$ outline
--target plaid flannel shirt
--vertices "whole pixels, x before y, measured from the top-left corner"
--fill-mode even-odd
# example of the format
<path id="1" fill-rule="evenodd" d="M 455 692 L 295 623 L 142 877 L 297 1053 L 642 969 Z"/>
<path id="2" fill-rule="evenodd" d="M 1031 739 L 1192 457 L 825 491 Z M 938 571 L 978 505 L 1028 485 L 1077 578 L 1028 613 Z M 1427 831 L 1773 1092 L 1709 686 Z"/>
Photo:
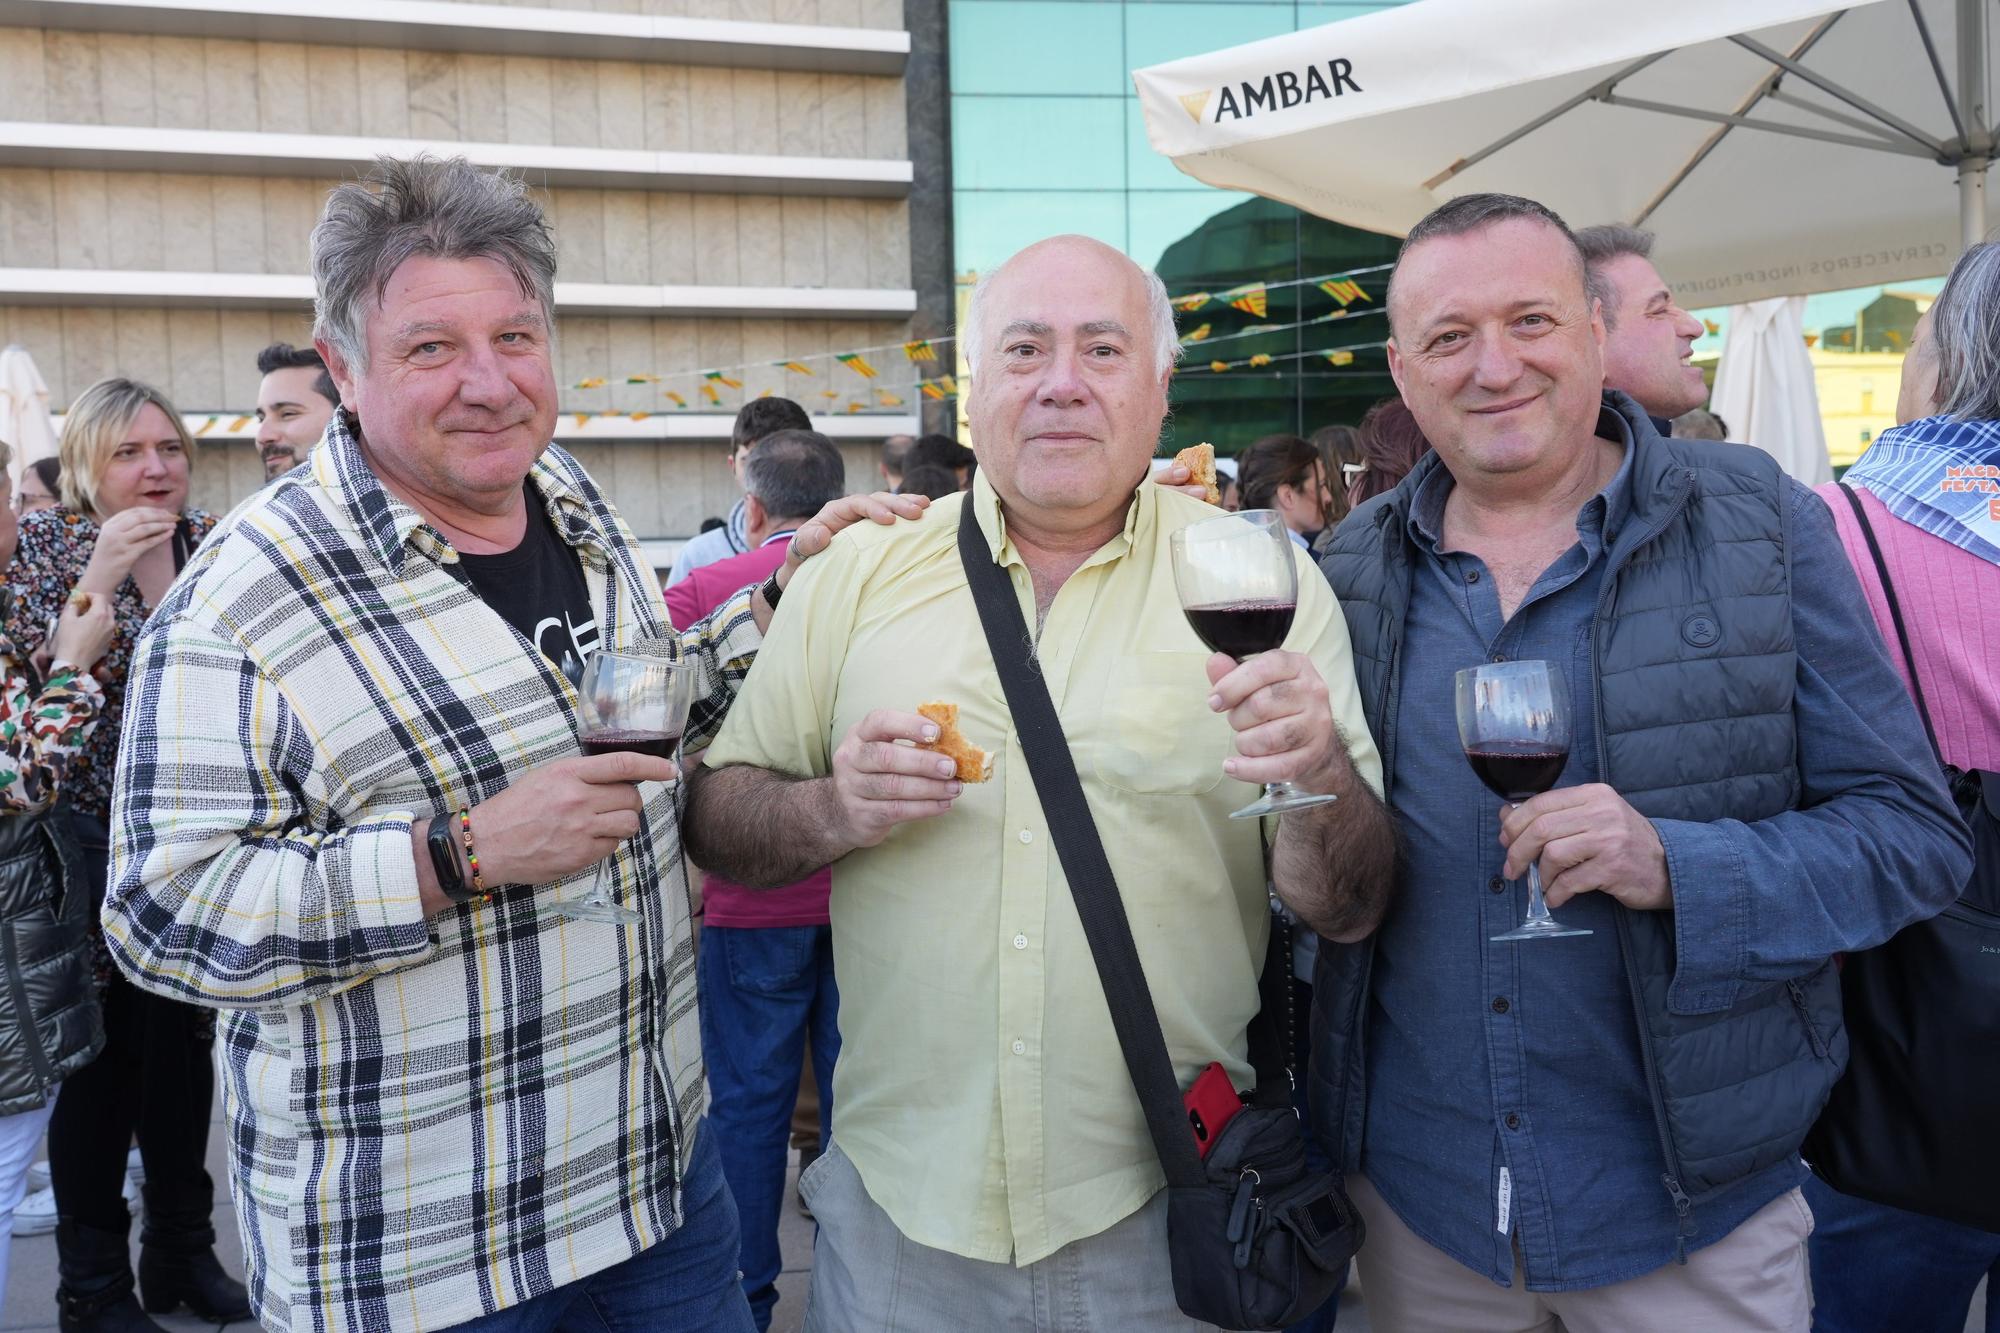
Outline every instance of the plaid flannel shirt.
<path id="1" fill-rule="evenodd" d="M 620 894 L 645 914 L 636 927 L 564 921 L 544 907 L 583 892 L 591 872 L 424 919 L 409 828 L 495 795 L 535 766 L 578 754 L 576 697 L 563 677 L 460 578 L 445 539 L 379 485 L 338 413 L 306 469 L 267 488 L 232 513 L 191 563 L 150 622 L 135 659 L 113 804 L 114 859 L 103 921 L 116 961 L 142 987 L 225 1010 L 220 1064 L 236 1197 L 257 1316 L 268 1329 L 325 1332 L 438 1329 L 517 1303 L 627 1260 L 676 1230 L 690 1131 L 705 1107 L 689 904 L 671 788 L 648 786 L 644 828 L 615 858 Z M 581 556 L 605 647 L 674 633 L 636 541 L 581 466 L 552 444 L 530 474 L 559 531 Z M 686 741 L 695 750 L 715 733 L 760 641 L 745 592 L 678 637 L 683 655 L 702 666 Z"/>

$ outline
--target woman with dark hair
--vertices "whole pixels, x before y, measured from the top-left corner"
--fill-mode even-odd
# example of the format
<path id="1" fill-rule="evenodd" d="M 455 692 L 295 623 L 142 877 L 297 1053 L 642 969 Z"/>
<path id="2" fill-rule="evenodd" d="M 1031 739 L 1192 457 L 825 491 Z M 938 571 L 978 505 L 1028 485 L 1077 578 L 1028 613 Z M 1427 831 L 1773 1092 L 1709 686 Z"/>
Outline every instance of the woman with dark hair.
<path id="1" fill-rule="evenodd" d="M 1360 456 L 1358 471 L 1349 483 L 1347 499 L 1351 509 L 1395 488 L 1432 446 L 1399 396 L 1379 402 L 1365 415 L 1357 432 Z"/>
<path id="2" fill-rule="evenodd" d="M 50 457 L 37 460 L 24 466 L 17 496 L 17 510 L 23 515 L 52 507 L 60 502 L 61 466 L 58 459 Z"/>
<path id="3" fill-rule="evenodd" d="M 1259 439 L 1237 457 L 1237 478 L 1243 510 L 1270 509 L 1279 513 L 1296 542 L 1309 550 L 1312 537 L 1328 526 L 1332 499 L 1320 451 L 1298 435 L 1276 434 Z"/>
<path id="4" fill-rule="evenodd" d="M 1320 453 L 1331 499 L 1326 526 L 1328 532 L 1343 519 L 1351 507 L 1347 498 L 1347 479 L 1359 471 L 1361 460 L 1358 428 L 1343 424 L 1333 424 L 1318 428 L 1309 440 Z"/>

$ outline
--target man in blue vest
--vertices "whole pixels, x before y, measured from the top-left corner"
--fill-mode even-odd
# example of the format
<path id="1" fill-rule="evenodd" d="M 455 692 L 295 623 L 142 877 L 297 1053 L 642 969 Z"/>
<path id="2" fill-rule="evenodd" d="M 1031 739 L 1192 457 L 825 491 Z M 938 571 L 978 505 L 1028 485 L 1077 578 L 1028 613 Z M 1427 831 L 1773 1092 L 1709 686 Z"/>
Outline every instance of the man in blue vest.
<path id="1" fill-rule="evenodd" d="M 1967 839 L 1937 778 L 1921 728 L 1866 612 L 1824 504 L 1754 449 L 1660 437 L 1638 403 L 1604 386 L 1604 330 L 1574 237 L 1557 216 L 1527 199 L 1479 194 L 1445 204 L 1408 233 L 1388 297 L 1391 374 L 1437 453 L 1340 527 L 1323 563 L 1349 621 L 1358 680 L 1407 846 L 1398 885 L 1372 935 L 1320 951 L 1313 1088 L 1318 1127 L 1369 1225 L 1360 1274 L 1372 1326 L 1382 1333 L 1548 1329 L 1558 1317 L 1571 1333 L 1809 1328 L 1800 1143 L 1846 1059 L 1833 954 L 1872 946 L 1952 901 L 1970 865 Z M 1555 661 L 1569 682 L 1574 742 L 1558 787 L 1509 810 L 1485 792 L 1462 756 L 1454 719 L 1453 673 L 1480 662 Z M 1591 934 L 1523 942 L 1492 941 L 1522 918 L 1528 864 L 1538 862 L 1557 915 Z"/>

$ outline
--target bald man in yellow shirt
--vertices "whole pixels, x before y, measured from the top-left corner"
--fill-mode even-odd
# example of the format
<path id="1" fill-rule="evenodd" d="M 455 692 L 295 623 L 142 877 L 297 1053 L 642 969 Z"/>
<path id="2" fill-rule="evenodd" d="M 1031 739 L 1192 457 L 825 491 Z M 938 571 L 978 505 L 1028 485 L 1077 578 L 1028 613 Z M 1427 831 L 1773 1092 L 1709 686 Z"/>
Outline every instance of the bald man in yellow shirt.
<path id="1" fill-rule="evenodd" d="M 1284 649 L 1238 663 L 1203 650 L 1178 607 L 1168 537 L 1219 511 L 1146 480 L 1177 347 L 1171 307 L 1157 278 L 1097 241 L 1057 236 L 1011 258 L 975 294 L 964 333 L 974 375 L 968 408 L 980 464 L 972 491 L 939 501 L 917 522 L 843 535 L 794 581 L 725 729 L 690 784 L 686 839 L 693 858 L 748 885 L 778 885 L 832 862 L 835 971 L 843 997 L 833 1145 L 802 1184 L 820 1225 L 806 1327 L 830 1333 L 1006 1327 L 1058 1331 L 1197 1328 L 1176 1306 L 1168 1263 L 1163 1177 L 968 587 L 955 539 L 965 504 L 1012 580 L 1117 882 L 1182 1086 L 1213 1060 L 1247 1088 L 1246 1027 L 1256 1012 L 1269 918 L 1258 824 L 1227 818 L 1262 782 L 1284 780 L 1340 800 L 1281 818 L 1272 850 L 1275 891 L 1309 926 L 1334 939 L 1360 938 L 1381 918 L 1391 881 L 1394 834 L 1378 795 L 1380 762 L 1359 707 L 1344 623 L 1329 588 L 1301 553 L 1298 613 Z M 996 755 L 991 781 L 964 786 L 937 754 L 907 744 L 936 736 L 918 703 L 955 701 L 962 731 Z"/>

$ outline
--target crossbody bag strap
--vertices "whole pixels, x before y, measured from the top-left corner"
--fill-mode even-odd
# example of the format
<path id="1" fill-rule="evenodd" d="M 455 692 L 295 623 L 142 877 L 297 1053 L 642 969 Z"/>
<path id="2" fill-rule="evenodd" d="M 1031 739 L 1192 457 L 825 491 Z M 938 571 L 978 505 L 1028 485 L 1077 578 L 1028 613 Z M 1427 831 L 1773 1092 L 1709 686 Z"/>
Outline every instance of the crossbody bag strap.
<path id="1" fill-rule="evenodd" d="M 1933 750 L 1943 764 L 1942 752 L 1937 739 L 1902 612 L 1884 557 L 1871 523 L 1855 490 L 1843 481 L 1838 484 L 1853 510 L 1871 557 L 1888 606 L 1903 658 L 1908 668 L 1911 691 Z"/>
<path id="2" fill-rule="evenodd" d="M 972 497 L 966 496 L 957 540 L 971 591 L 1027 763 L 1103 986 L 1113 1026 L 1169 1186 L 1201 1186 L 1206 1177 L 1187 1120 L 1182 1096 L 1122 902 L 1052 700 L 1031 656 L 1031 639 L 1009 575 L 995 561 L 977 521 Z"/>

